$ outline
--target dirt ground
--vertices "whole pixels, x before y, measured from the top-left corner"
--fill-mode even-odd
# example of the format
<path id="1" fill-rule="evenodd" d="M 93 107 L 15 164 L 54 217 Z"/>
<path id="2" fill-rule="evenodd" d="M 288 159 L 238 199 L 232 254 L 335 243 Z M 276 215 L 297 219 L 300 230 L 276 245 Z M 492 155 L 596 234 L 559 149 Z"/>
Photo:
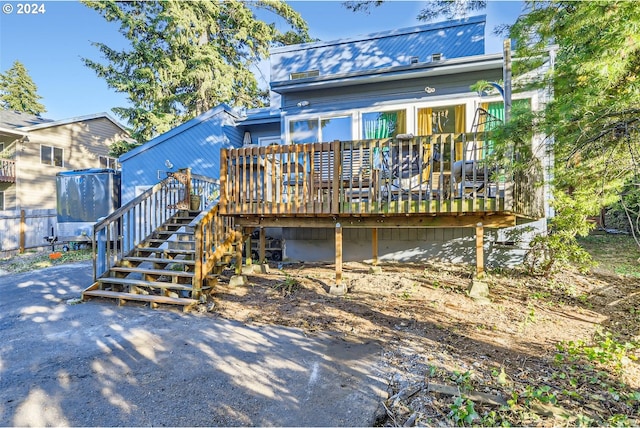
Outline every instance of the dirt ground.
<path id="1" fill-rule="evenodd" d="M 473 278 L 470 267 L 439 264 L 385 264 L 379 274 L 369 273 L 370 265 L 345 262 L 343 269 L 343 283 L 348 286 L 348 293 L 341 297 L 329 295 L 329 286 L 336 282 L 334 265 L 306 264 L 282 264 L 280 270 L 273 264 L 269 273 L 248 275 L 248 286 L 229 286 L 227 280 L 234 272 L 226 272 L 212 297 L 209 309 L 214 315 L 251 324 L 279 324 L 301 328 L 309 332 L 331 330 L 356 338 L 378 338 L 384 345 L 384 366 L 389 375 L 390 391 L 379 420 L 380 426 L 521 425 L 637 425 L 640 421 L 640 373 L 638 345 L 640 338 L 640 279 L 595 271 L 590 276 L 566 271 L 551 278 L 535 278 L 516 271 L 491 273 L 482 281 L 490 287 L 489 303 L 479 303 L 466 294 Z"/>
<path id="2" fill-rule="evenodd" d="M 384 264 L 380 274 L 370 273 L 370 265 L 346 262 L 343 266 L 343 283 L 349 287 L 345 296 L 333 296 L 327 291 L 335 281 L 335 266 L 319 264 L 271 264 L 270 273 L 248 275 L 248 285 L 230 286 L 231 270 L 224 273 L 208 304 L 197 308 L 209 316 L 231 319 L 250 324 L 276 324 L 297 327 L 309 332 L 333 331 L 355 339 L 378 339 L 383 345 L 383 370 L 389 381 L 389 398 L 383 403 L 379 426 L 496 426 L 521 425 L 534 426 L 583 425 L 640 426 L 640 277 L 634 250 L 615 251 L 596 240 L 591 250 L 600 249 L 607 264 L 620 263 L 622 253 L 629 255 L 617 269 L 634 274 L 616 274 L 612 270 L 596 269 L 586 276 L 568 269 L 550 278 L 532 277 L 516 270 L 489 272 L 483 282 L 488 285 L 490 303 L 479 303 L 466 294 L 472 281 L 472 267 L 446 264 Z M 49 263 L 47 255 L 33 254 L 0 261 L 0 268 L 10 273 L 39 267 L 42 259 Z"/>

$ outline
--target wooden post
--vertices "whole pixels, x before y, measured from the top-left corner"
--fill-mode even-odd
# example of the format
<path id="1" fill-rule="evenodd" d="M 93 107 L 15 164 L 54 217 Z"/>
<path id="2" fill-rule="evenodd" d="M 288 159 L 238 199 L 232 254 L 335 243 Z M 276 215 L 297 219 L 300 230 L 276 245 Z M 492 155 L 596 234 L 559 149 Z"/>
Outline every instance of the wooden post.
<path id="1" fill-rule="evenodd" d="M 343 257 L 342 244 L 342 227 L 340 223 L 336 223 L 335 240 L 335 255 L 336 277 L 336 285 L 339 286 L 341 285 L 342 277 L 342 261 Z"/>
<path id="2" fill-rule="evenodd" d="M 340 140 L 336 140 L 331 143 L 331 151 L 333 154 L 333 167 L 331 209 L 331 214 L 338 214 L 340 211 L 340 195 L 342 168 L 342 163 L 340 147 Z M 331 157 L 329 157 L 329 162 L 331 162 Z"/>
<path id="3" fill-rule="evenodd" d="M 266 231 L 264 227 L 260 227 L 259 244 L 259 259 L 260 263 L 264 262 L 266 259 Z"/>
<path id="4" fill-rule="evenodd" d="M 504 122 L 506 123 L 510 121 L 512 102 L 511 98 L 512 90 L 512 85 L 511 78 L 512 80 L 511 47 L 511 39 L 505 39 L 503 42 L 503 58 L 504 62 L 503 66 L 504 102 Z"/>
<path id="5" fill-rule="evenodd" d="M 235 232 L 236 244 L 236 260 L 235 265 L 236 263 L 235 271 L 236 275 L 240 275 L 242 272 L 242 244 L 243 236 L 241 228 L 237 228 Z"/>
<path id="6" fill-rule="evenodd" d="M 373 266 L 377 266 L 379 262 L 378 259 L 378 230 L 379 229 L 376 228 L 372 229 L 372 255 L 373 263 L 372 261 Z"/>
<path id="7" fill-rule="evenodd" d="M 200 223 L 195 229 L 195 256 L 194 275 L 192 279 L 192 290 L 191 297 L 194 299 L 199 299 L 201 295 L 202 286 L 204 279 L 202 262 L 204 258 L 204 249 L 203 228 Z"/>
<path id="8" fill-rule="evenodd" d="M 20 215 L 19 237 L 19 253 L 24 253 L 25 249 L 25 241 L 26 241 L 25 237 L 26 229 L 25 210 L 21 208 Z"/>
<path id="9" fill-rule="evenodd" d="M 220 212 L 227 212 L 226 208 L 228 196 L 227 193 L 227 182 L 228 167 L 227 169 L 228 149 L 221 149 L 220 154 L 220 193 L 218 206 L 220 207 Z"/>
<path id="10" fill-rule="evenodd" d="M 482 223 L 477 223 L 476 228 L 476 274 L 479 278 L 484 274 L 484 253 L 483 249 L 484 235 L 484 229 Z"/>
<path id="11" fill-rule="evenodd" d="M 252 265 L 252 257 L 253 257 L 251 249 L 252 244 L 251 239 L 251 229 L 249 228 L 245 228 L 243 232 L 245 234 L 249 237 L 245 240 L 244 244 L 245 248 L 245 264 L 248 266 Z"/>

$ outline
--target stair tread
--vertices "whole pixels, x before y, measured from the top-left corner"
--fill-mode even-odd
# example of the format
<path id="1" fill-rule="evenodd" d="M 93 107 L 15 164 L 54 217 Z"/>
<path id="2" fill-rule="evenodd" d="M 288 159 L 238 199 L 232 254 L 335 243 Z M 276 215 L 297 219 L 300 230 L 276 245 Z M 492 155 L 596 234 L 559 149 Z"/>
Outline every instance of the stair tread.
<path id="1" fill-rule="evenodd" d="M 197 300 L 189 298 L 178 298 L 166 296 L 149 295 L 128 293 L 124 292 L 117 292 L 105 290 L 89 290 L 82 293 L 84 295 L 99 297 L 107 297 L 123 299 L 135 300 L 152 302 L 185 305 L 193 305 L 198 303 Z"/>
<path id="2" fill-rule="evenodd" d="M 118 278 L 112 277 L 103 277 L 95 280 L 100 283 L 105 283 L 125 285 L 130 285 L 145 286 L 153 288 L 166 288 L 184 290 L 191 291 L 192 289 L 191 284 L 180 284 L 168 282 L 152 281 L 147 281 L 139 279 Z"/>
<path id="3" fill-rule="evenodd" d="M 166 239 L 158 238 L 150 238 L 145 241 L 145 242 L 152 243 L 162 243 L 166 242 L 175 243 L 193 243 L 196 241 L 194 240 L 185 240 L 169 241 L 165 238 Z"/>
<path id="4" fill-rule="evenodd" d="M 147 252 L 153 252 L 157 253 L 162 252 L 169 254 L 195 254 L 195 249 L 172 249 L 168 248 L 150 247 L 136 247 L 134 251 Z"/>
<path id="5" fill-rule="evenodd" d="M 154 232 L 159 235 L 182 235 L 189 236 L 194 234 L 194 232 L 192 231 L 184 231 L 162 230 L 158 230 Z"/>
<path id="6" fill-rule="evenodd" d="M 172 259 L 156 257 L 143 257 L 129 256 L 125 256 L 122 260 L 129 261 L 145 262 L 156 263 L 165 263 L 170 264 L 172 263 L 190 265 L 195 265 L 195 260 L 183 259 Z"/>
<path id="7" fill-rule="evenodd" d="M 194 277 L 193 272 L 187 272 L 168 269 L 159 269 L 147 268 L 133 267 L 119 266 L 115 266 L 111 268 L 112 271 L 121 272 L 142 273 L 147 274 L 162 275 L 171 276 L 190 277 Z"/>

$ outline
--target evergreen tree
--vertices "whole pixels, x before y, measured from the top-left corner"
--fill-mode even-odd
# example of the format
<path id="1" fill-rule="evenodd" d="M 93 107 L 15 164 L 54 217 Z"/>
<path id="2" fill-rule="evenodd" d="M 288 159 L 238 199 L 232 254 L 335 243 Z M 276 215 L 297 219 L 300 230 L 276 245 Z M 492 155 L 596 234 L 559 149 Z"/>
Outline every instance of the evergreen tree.
<path id="1" fill-rule="evenodd" d="M 3 109 L 29 113 L 37 116 L 46 111 L 45 106 L 38 102 L 42 97 L 37 94 L 37 88 L 24 65 L 16 59 L 11 68 L 7 70 L 5 74 L 0 73 L 0 103 Z"/>
<path id="2" fill-rule="evenodd" d="M 307 26 L 300 16 L 285 3 L 279 0 L 248 2 L 235 0 L 225 1 L 150 1 L 119 2 L 111 1 L 84 1 L 86 5 L 98 11 L 106 20 L 120 22 L 120 32 L 131 42 L 131 50 L 117 51 L 102 43 L 94 43 L 108 62 L 103 64 L 87 59 L 83 61 L 117 91 L 127 93 L 132 107 L 120 107 L 113 110 L 132 125 L 134 138 L 143 142 L 223 102 L 235 106 L 253 107 L 263 105 L 267 94 L 259 88 L 252 69 L 260 60 L 267 57 L 269 47 L 276 44 L 308 41 Z M 256 18 L 255 11 L 269 12 L 292 29 L 282 34 L 273 23 L 267 23 Z"/>

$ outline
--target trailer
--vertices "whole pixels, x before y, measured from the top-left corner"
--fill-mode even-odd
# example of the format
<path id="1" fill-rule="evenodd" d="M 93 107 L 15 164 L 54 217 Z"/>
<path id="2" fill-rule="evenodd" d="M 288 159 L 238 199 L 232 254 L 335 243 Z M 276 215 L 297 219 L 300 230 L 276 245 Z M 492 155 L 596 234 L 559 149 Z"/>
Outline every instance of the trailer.
<path id="1" fill-rule="evenodd" d="M 57 235 L 44 238 L 51 242 L 64 243 L 66 250 L 71 244 L 75 247 L 84 243 L 91 243 L 94 223 L 107 216 L 120 207 L 121 201 L 121 175 L 119 171 L 112 169 L 98 169 L 94 168 L 61 172 L 56 174 Z"/>

